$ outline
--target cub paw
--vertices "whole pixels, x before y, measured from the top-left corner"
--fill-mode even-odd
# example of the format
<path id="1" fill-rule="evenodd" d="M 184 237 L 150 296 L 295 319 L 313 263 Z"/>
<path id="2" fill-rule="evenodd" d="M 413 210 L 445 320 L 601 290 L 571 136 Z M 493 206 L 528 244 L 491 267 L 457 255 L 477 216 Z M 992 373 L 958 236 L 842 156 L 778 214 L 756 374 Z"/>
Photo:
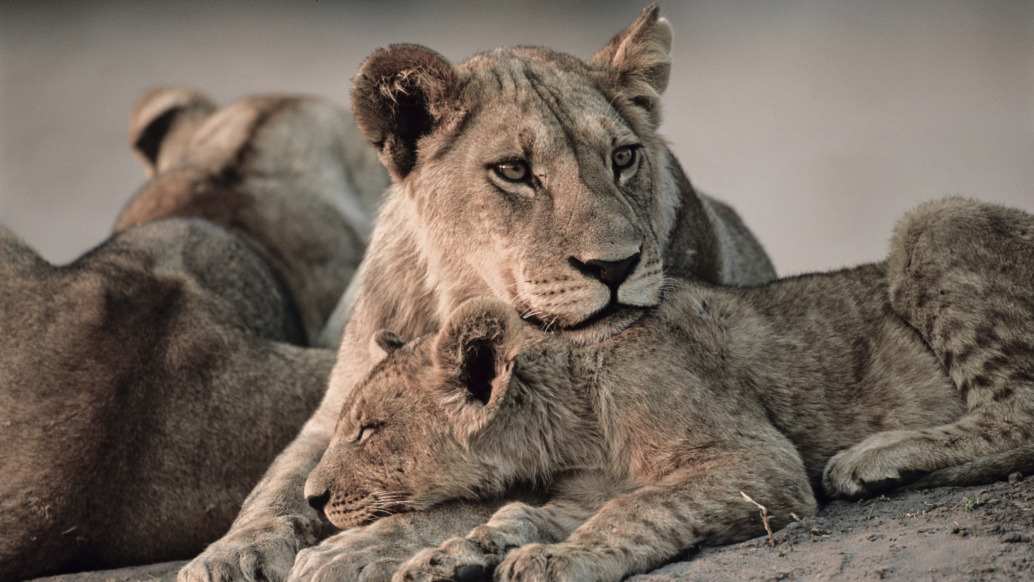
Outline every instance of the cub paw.
<path id="1" fill-rule="evenodd" d="M 486 555 L 472 542 L 463 538 L 455 538 L 445 541 L 440 547 L 422 550 L 400 566 L 394 577 L 392 582 L 436 582 L 443 581 L 474 582 L 490 579 L 491 572 L 495 561 L 492 557 Z"/>
<path id="2" fill-rule="evenodd" d="M 883 493 L 916 479 L 928 471 L 914 469 L 916 451 L 909 444 L 911 440 L 895 433 L 872 437 L 848 449 L 839 452 L 828 461 L 823 474 L 823 486 L 827 493 L 833 496 L 845 498 L 855 498 L 871 496 Z"/>
<path id="3" fill-rule="evenodd" d="M 530 544 L 512 550 L 496 569 L 495 580 L 501 582 L 531 580 L 545 582 L 604 582 L 610 580 L 618 581 L 622 579 L 624 572 L 608 572 L 604 570 L 601 557 L 585 550 L 558 544 L 545 545 L 539 544 Z"/>

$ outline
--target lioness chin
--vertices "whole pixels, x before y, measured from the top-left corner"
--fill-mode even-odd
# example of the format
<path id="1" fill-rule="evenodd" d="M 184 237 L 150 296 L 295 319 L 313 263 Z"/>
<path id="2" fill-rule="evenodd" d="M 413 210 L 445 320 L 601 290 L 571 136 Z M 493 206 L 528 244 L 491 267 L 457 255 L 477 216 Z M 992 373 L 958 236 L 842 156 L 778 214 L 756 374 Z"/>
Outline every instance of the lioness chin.
<path id="1" fill-rule="evenodd" d="M 330 447 L 305 484 L 312 504 L 342 529 L 369 524 L 398 511 L 426 510 L 446 501 L 499 497 L 516 484 L 544 484 L 549 497 L 545 505 L 508 504 L 468 533 L 417 553 L 395 574 L 395 580 L 452 580 L 495 574 L 494 580 L 615 580 L 652 569 L 697 546 L 734 542 L 765 533 L 752 500 L 766 507 L 773 528 L 816 509 L 815 489 L 836 496 L 870 495 L 921 478 L 916 485 L 969 484 L 1003 478 L 1013 471 L 1034 470 L 1034 216 L 1000 207 L 953 199 L 920 207 L 899 226 L 888 262 L 831 273 L 792 278 L 748 290 L 717 287 L 687 279 L 669 280 L 661 307 L 629 328 L 597 345 L 583 346 L 525 324 L 509 304 L 494 298 L 476 298 L 460 306 L 438 332 L 407 343 L 383 331 L 372 348 L 384 358 L 344 404 Z"/>
<path id="2" fill-rule="evenodd" d="M 619 333 L 661 302 L 665 270 L 680 269 L 713 283 L 752 284 L 772 280 L 775 272 L 760 246 L 731 208 L 696 193 L 659 135 L 660 99 L 670 75 L 671 27 L 653 6 L 587 61 L 542 48 L 497 49 L 454 65 L 429 48 L 398 44 L 374 53 L 354 78 L 353 107 L 357 122 L 393 178 L 367 252 L 352 317 L 345 329 L 325 400 L 298 437 L 278 458 L 247 501 L 231 530 L 180 572 L 181 582 L 286 577 L 293 564 L 295 578 L 307 578 L 326 561 L 349 560 L 355 573 L 393 561 L 413 543 L 414 530 L 438 535 L 474 524 L 491 506 L 408 515 L 397 531 L 371 533 L 361 554 L 327 545 L 295 562 L 295 554 L 330 531 L 302 495 L 305 477 L 326 449 L 342 402 L 373 364 L 366 348 L 376 330 L 387 327 L 412 336 L 434 331 L 455 307 L 472 296 L 491 295 L 516 308 L 527 320 L 587 345 Z"/>

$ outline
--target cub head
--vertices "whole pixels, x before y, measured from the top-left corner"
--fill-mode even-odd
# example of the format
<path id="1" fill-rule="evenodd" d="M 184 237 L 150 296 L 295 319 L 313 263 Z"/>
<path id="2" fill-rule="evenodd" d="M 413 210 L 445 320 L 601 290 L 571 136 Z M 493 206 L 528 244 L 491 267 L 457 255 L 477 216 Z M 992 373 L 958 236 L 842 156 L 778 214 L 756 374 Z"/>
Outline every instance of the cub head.
<path id="1" fill-rule="evenodd" d="M 360 129 L 373 144 L 396 185 L 395 201 L 409 210 L 403 222 L 416 230 L 419 250 L 446 308 L 472 295 L 492 295 L 509 303 L 527 319 L 580 341 L 595 342 L 621 331 L 660 301 L 663 277 L 662 257 L 681 208 L 682 196 L 666 145 L 656 132 L 660 118 L 660 97 L 669 79 L 672 29 L 655 6 L 649 6 L 636 21 L 587 61 L 541 48 L 496 49 L 455 65 L 430 49 L 414 45 L 395 45 L 371 55 L 354 79 L 353 108 Z"/>
<path id="2" fill-rule="evenodd" d="M 233 232 L 259 252 L 288 288 L 306 329 L 309 343 L 313 342 L 357 268 L 366 247 L 376 208 L 389 181 L 373 150 L 359 132 L 350 116 L 336 105 L 314 98 L 279 96 L 253 96 L 220 108 L 200 92 L 180 87 L 154 89 L 139 100 L 130 118 L 129 139 L 149 178 L 117 218 L 115 233 L 137 225 L 171 217 L 203 218 Z"/>
<path id="3" fill-rule="evenodd" d="M 338 528 L 354 527 L 398 511 L 420 510 L 451 499 L 478 498 L 502 492 L 510 483 L 541 478 L 537 465 L 543 455 L 537 439 L 550 431 L 548 419 L 536 412 L 539 396 L 515 375 L 515 361 L 526 341 L 525 324 L 509 305 L 493 298 L 476 298 L 464 303 L 451 315 L 439 333 L 406 343 L 392 333 L 380 332 L 373 338 L 370 348 L 384 358 L 349 396 L 340 414 L 330 446 L 304 485 L 306 498 Z"/>

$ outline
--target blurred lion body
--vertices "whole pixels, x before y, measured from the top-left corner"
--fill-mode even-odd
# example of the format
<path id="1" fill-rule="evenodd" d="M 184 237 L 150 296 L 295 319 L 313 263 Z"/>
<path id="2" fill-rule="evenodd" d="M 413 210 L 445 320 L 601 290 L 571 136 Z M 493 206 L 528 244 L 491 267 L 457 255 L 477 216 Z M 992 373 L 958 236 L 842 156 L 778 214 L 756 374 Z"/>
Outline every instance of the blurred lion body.
<path id="1" fill-rule="evenodd" d="M 131 119 L 130 138 L 151 178 L 124 209 L 110 238 L 66 267 L 51 265 L 4 227 L 0 231 L 0 464 L 0 580 L 22 579 L 49 573 L 112 567 L 190 557 L 227 529 L 245 497 L 280 448 L 290 440 L 321 399 L 335 358 L 331 350 L 310 348 L 360 262 L 386 175 L 346 113 L 325 102 L 306 98 L 257 96 L 220 109 L 197 92 L 179 88 L 154 91 L 141 100 Z"/>

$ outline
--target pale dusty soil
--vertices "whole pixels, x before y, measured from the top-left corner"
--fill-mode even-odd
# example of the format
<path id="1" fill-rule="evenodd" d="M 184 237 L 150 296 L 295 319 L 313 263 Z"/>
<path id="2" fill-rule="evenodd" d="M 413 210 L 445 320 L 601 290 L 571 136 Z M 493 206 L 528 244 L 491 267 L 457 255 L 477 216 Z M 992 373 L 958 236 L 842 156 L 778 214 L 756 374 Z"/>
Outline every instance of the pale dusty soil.
<path id="1" fill-rule="evenodd" d="M 906 492 L 855 502 L 834 501 L 815 514 L 774 533 L 775 547 L 766 535 L 737 545 L 704 549 L 684 562 L 673 563 L 652 573 L 631 578 L 635 582 L 677 582 L 725 580 L 929 580 L 1034 580 L 1034 478 L 1015 479 L 986 486 Z M 85 582 L 172 581 L 183 561 L 163 564 L 43 578 L 37 582 Z"/>

